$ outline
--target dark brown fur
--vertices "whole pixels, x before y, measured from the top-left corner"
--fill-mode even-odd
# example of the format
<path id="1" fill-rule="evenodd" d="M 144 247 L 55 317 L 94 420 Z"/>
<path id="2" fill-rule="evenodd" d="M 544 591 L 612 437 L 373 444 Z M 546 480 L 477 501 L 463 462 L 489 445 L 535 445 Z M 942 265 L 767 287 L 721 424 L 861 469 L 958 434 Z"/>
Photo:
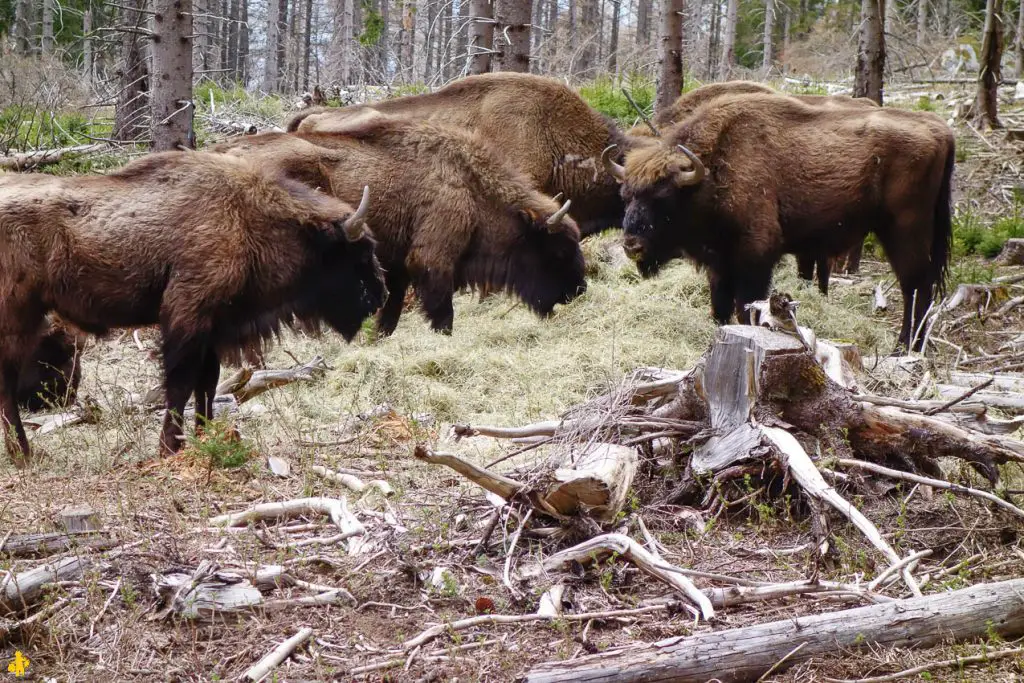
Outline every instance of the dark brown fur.
<path id="1" fill-rule="evenodd" d="M 178 152 L 149 155 L 108 176 L 63 177 L 15 174 L 0 178 L 0 416 L 18 438 L 6 440 L 9 453 L 28 455 L 28 445 L 15 401 L 26 350 L 36 349 L 47 313 L 52 311 L 87 333 L 102 334 L 111 328 L 160 324 L 168 410 L 161 438 L 161 453 L 179 449 L 182 431 L 180 417 L 189 396 L 195 392 L 197 424 L 210 417 L 221 359 L 261 345 L 286 324 L 318 326 L 321 320 L 351 340 L 365 318 L 381 306 L 386 294 L 368 235 L 349 242 L 342 225 L 352 212 L 350 206 L 289 179 L 278 181 L 245 160 L 194 152 Z"/>
<path id="2" fill-rule="evenodd" d="M 452 297 L 455 290 L 468 286 L 484 291 L 504 290 L 516 295 L 541 316 L 549 314 L 556 303 L 566 303 L 585 289 L 584 268 L 577 225 L 568 216 L 554 234 L 544 224 L 560 205 L 536 190 L 522 174 L 506 164 L 478 136 L 435 124 L 372 114 L 335 127 L 343 133 L 284 134 L 270 133 L 219 146 L 214 150 L 247 156 L 261 165 L 330 189 L 340 199 L 358 197 L 364 183 L 369 185 L 375 199 L 367 216 L 378 241 L 377 253 L 386 272 L 386 282 L 391 295 L 378 320 L 378 334 L 391 334 L 399 321 L 405 291 L 411 283 L 419 295 L 425 313 L 436 331 L 451 332 L 453 319 Z"/>
<path id="3" fill-rule="evenodd" d="M 767 295 L 773 267 L 784 253 L 817 253 L 835 255 L 847 250 L 871 231 L 877 235 L 899 279 L 905 302 L 900 342 L 911 343 L 911 319 L 919 326 L 936 288 L 942 288 L 951 241 L 950 182 L 954 157 L 954 138 L 945 123 L 932 114 L 894 110 L 857 111 L 814 107 L 795 100 L 766 94 L 719 98 L 694 112 L 687 120 L 663 132 L 663 140 L 627 154 L 623 193 L 629 204 L 626 217 L 627 245 L 646 275 L 653 274 L 663 262 L 684 252 L 709 269 L 713 311 L 719 322 L 727 323 L 735 307 L 744 320 L 743 305 Z M 674 145 L 683 143 L 701 159 L 709 174 L 696 186 L 678 186 L 676 176 L 693 165 Z"/>
<path id="4" fill-rule="evenodd" d="M 75 402 L 81 377 L 80 354 L 84 347 L 84 337 L 70 329 L 58 319 L 53 316 L 34 352 L 22 368 L 19 380 L 17 396 L 18 404 L 30 411 L 65 407 Z"/>
<path id="5" fill-rule="evenodd" d="M 433 93 L 411 96 L 339 109 L 313 109 L 301 112 L 287 125 L 290 132 L 330 132 L 350 117 L 371 110 L 393 116 L 431 122 L 477 133 L 496 147 L 502 158 L 528 176 L 536 188 L 549 195 L 561 194 L 572 201 L 571 213 L 584 236 L 612 227 L 620 227 L 624 209 L 614 180 L 605 173 L 600 162 L 602 150 L 615 143 L 624 153 L 627 142 L 612 121 L 590 107 L 569 87 L 555 79 L 521 73 L 491 73 L 463 78 Z"/>

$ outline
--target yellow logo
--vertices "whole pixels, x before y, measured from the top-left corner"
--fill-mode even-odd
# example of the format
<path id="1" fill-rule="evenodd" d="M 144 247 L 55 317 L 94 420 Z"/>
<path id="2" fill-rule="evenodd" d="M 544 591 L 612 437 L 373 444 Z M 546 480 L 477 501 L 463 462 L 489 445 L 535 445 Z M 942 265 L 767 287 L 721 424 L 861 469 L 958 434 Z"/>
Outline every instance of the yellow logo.
<path id="1" fill-rule="evenodd" d="M 30 660 L 19 651 L 15 651 L 15 656 L 8 665 L 7 669 L 8 673 L 13 673 L 18 678 L 24 677 L 30 664 Z"/>

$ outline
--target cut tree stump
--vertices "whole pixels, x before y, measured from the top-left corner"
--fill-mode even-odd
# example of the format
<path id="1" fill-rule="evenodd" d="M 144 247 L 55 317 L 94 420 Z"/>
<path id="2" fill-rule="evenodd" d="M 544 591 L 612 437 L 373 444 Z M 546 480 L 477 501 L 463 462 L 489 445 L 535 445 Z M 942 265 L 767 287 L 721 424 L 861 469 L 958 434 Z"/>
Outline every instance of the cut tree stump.
<path id="1" fill-rule="evenodd" d="M 753 682 L 770 670 L 777 672 L 807 660 L 848 650 L 882 647 L 927 647 L 944 641 L 960 641 L 997 634 L 1008 639 L 1024 634 L 1024 579 L 1018 579 L 836 612 L 798 617 L 742 628 L 667 639 L 644 646 L 624 648 L 611 653 L 586 656 L 570 661 L 546 663 L 533 668 L 526 677 L 527 683 L 613 683 L 671 681 L 678 683 L 702 683 L 716 679 L 722 683 Z"/>
<path id="2" fill-rule="evenodd" d="M 1024 239 L 1018 238 L 1011 238 L 1006 241 L 1002 250 L 997 258 L 998 262 L 1003 265 L 1024 265 Z"/>

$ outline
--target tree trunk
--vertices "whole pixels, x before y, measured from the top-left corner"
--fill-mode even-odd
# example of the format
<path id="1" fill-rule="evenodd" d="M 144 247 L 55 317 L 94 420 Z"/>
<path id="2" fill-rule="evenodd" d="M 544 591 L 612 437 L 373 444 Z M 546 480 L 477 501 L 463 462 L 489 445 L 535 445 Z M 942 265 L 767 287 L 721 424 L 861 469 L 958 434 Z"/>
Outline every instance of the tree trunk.
<path id="1" fill-rule="evenodd" d="M 927 35 L 928 4 L 928 0 L 918 0 L 918 9 L 916 29 L 916 43 L 919 48 L 924 45 Z"/>
<path id="2" fill-rule="evenodd" d="M 388 56 L 390 44 L 390 5 L 389 0 L 379 0 L 381 20 L 381 33 L 376 48 L 376 67 L 380 75 L 382 82 L 386 82 L 388 69 Z"/>
<path id="3" fill-rule="evenodd" d="M 278 88 L 278 47 L 281 13 L 281 0 L 268 0 L 268 16 L 266 45 L 263 80 L 263 89 L 268 93 L 275 93 Z"/>
<path id="4" fill-rule="evenodd" d="M 540 73 L 541 60 L 539 56 L 544 35 L 543 27 L 547 12 L 547 6 L 544 0 L 535 0 L 533 7 L 533 15 L 531 33 L 531 54 L 535 56 L 531 63 L 531 73 L 538 74 Z M 461 0 L 461 4 L 466 2 L 466 0 Z"/>
<path id="5" fill-rule="evenodd" d="M 83 13 L 83 70 L 87 82 L 90 83 L 94 80 L 94 59 L 92 29 L 93 11 L 91 0 L 88 1 Z"/>
<path id="6" fill-rule="evenodd" d="M 15 11 L 14 24 L 12 28 L 12 36 L 14 39 L 16 51 L 23 55 L 29 55 L 32 51 L 32 31 L 31 27 L 32 19 L 32 4 L 31 0 L 15 0 Z"/>
<path id="7" fill-rule="evenodd" d="M 765 16 L 763 38 L 763 60 L 762 67 L 766 74 L 769 72 L 772 66 L 773 60 L 773 37 L 775 21 L 775 0 L 766 0 L 765 7 Z"/>
<path id="8" fill-rule="evenodd" d="M 494 25 L 493 20 L 493 6 L 491 0 L 471 0 L 470 9 L 472 21 L 469 27 L 469 74 L 480 74 L 489 72 L 491 67 L 491 52 L 493 44 Z"/>
<path id="9" fill-rule="evenodd" d="M 249 45 L 250 47 L 248 22 L 249 18 L 248 11 L 248 0 L 240 0 L 240 11 L 238 31 L 238 79 L 243 87 L 247 84 L 248 78 L 248 69 Z"/>
<path id="10" fill-rule="evenodd" d="M 288 15 L 289 17 L 289 0 L 277 0 L 280 4 L 277 34 L 277 57 L 276 59 L 277 65 L 276 84 L 279 91 L 282 86 L 281 77 L 285 70 L 287 63 Z"/>
<path id="11" fill-rule="evenodd" d="M 429 0 L 425 0 L 426 7 L 427 11 L 426 16 L 426 27 L 424 33 L 424 49 L 425 59 L 424 80 L 429 83 L 434 72 L 434 56 L 436 44 L 435 34 L 436 28 L 435 21 L 437 14 L 437 8 L 436 3 Z"/>
<path id="12" fill-rule="evenodd" d="M 789 49 L 792 23 L 792 11 L 788 6 L 784 6 L 783 48 L 782 59 L 782 67 L 783 73 L 787 72 L 785 59 Z"/>
<path id="13" fill-rule="evenodd" d="M 125 31 L 121 37 L 121 62 L 118 69 L 119 79 L 118 99 L 115 108 L 115 120 L 112 132 L 112 139 L 124 142 L 136 140 L 146 137 L 149 125 L 147 118 L 150 108 L 147 96 L 149 89 L 149 76 L 146 55 L 146 40 L 139 32 Z M 120 10 L 120 23 L 126 27 L 145 29 L 146 22 L 141 11 L 145 4 L 145 0 L 122 0 L 125 4 Z"/>
<path id="14" fill-rule="evenodd" d="M 568 0 L 568 9 L 569 31 L 570 35 L 575 34 L 577 26 L 577 0 Z"/>
<path id="15" fill-rule="evenodd" d="M 884 30 L 890 33 L 890 35 L 895 33 L 899 20 L 899 14 L 896 0 L 880 0 L 885 3 L 884 16 L 885 16 L 884 25 Z"/>
<path id="16" fill-rule="evenodd" d="M 638 0 L 637 11 L 637 18 L 636 41 L 637 45 L 648 45 L 650 42 L 650 15 L 652 8 L 653 0 Z"/>
<path id="17" fill-rule="evenodd" d="M 42 22 L 41 51 L 43 55 L 48 56 L 52 55 L 54 51 L 54 0 L 43 0 L 42 5 Z"/>
<path id="18" fill-rule="evenodd" d="M 305 25 L 303 49 L 302 84 L 302 89 L 309 92 L 310 86 L 310 68 L 311 46 L 312 22 L 312 0 L 307 0 L 304 8 L 305 16 Z"/>
<path id="19" fill-rule="evenodd" d="M 1024 2 L 1020 2 L 1018 8 L 1017 25 L 1015 47 L 1015 76 L 1018 80 L 1024 78 Z"/>
<path id="20" fill-rule="evenodd" d="M 885 59 L 885 45 L 880 0 L 863 0 L 854 90 L 854 97 L 867 97 L 881 105 Z"/>
<path id="21" fill-rule="evenodd" d="M 152 44 L 153 80 L 151 133 L 154 151 L 176 150 L 180 147 L 195 148 L 192 121 L 193 112 L 192 99 L 192 13 L 191 0 L 154 0 L 153 35 Z"/>
<path id="22" fill-rule="evenodd" d="M 414 59 L 415 24 L 415 6 L 411 0 L 404 0 L 400 5 L 402 21 L 402 27 L 399 40 L 401 57 L 400 58 L 401 77 L 403 82 L 410 83 L 415 81 L 413 69 Z"/>
<path id="23" fill-rule="evenodd" d="M 721 80 L 729 80 L 735 61 L 735 43 L 738 13 L 738 0 L 728 0 L 722 36 L 721 60 L 719 66 L 719 76 Z"/>
<path id="24" fill-rule="evenodd" d="M 576 63 L 574 76 L 578 75 L 584 78 L 592 77 L 598 50 L 599 39 L 597 21 L 598 9 L 597 4 L 599 0 L 580 0 L 579 9 L 579 29 L 575 36 L 581 43 L 579 51 L 579 58 Z"/>
<path id="25" fill-rule="evenodd" d="M 983 43 L 980 57 L 981 67 L 978 80 L 976 104 L 976 117 L 979 125 L 991 128 L 1003 128 L 998 116 L 997 88 L 1001 78 L 1001 63 L 1003 42 L 1002 17 L 1003 0 L 987 0 Z"/>
<path id="26" fill-rule="evenodd" d="M 226 75 L 231 82 L 238 82 L 239 32 L 240 0 L 230 0 L 229 11 L 227 18 L 227 38 L 228 40 L 226 69 L 228 69 Z"/>
<path id="27" fill-rule="evenodd" d="M 450 57 L 453 32 L 453 13 L 455 10 L 454 2 L 443 6 L 443 15 L 441 19 L 441 31 L 442 33 L 438 53 L 438 72 L 445 83 L 451 79 L 451 66 L 452 62 Z"/>
<path id="28" fill-rule="evenodd" d="M 496 34 L 502 35 L 501 48 L 496 54 L 495 67 L 497 71 L 504 71 L 528 73 L 530 60 L 530 23 L 532 4 L 531 0 L 495 0 Z"/>
<path id="29" fill-rule="evenodd" d="M 1021 599 L 1024 579 L 1017 579 L 850 609 L 665 640 L 655 644 L 623 648 L 610 653 L 590 655 L 568 661 L 548 663 L 533 667 L 526 678 L 527 683 L 585 683 L 591 681 L 606 683 L 652 680 L 698 683 L 713 679 L 726 683 L 754 681 L 767 672 L 776 673 L 810 659 L 862 648 L 927 647 L 949 640 L 959 641 L 988 636 L 990 629 L 1009 639 L 1024 633 L 1024 611 Z"/>
<path id="30" fill-rule="evenodd" d="M 470 8 L 470 0 L 459 0 L 458 15 L 456 19 L 455 29 L 457 32 L 456 49 L 452 57 L 453 67 L 453 73 L 455 77 L 460 77 L 466 75 L 466 61 L 464 57 L 467 53 L 468 49 L 468 39 Z"/>
<path id="31" fill-rule="evenodd" d="M 657 113 L 671 106 L 681 93 L 683 83 L 681 46 L 683 23 L 682 18 L 683 0 L 662 0 L 657 89 L 655 107 Z"/>
<path id="32" fill-rule="evenodd" d="M 612 4 L 612 10 L 611 27 L 608 57 L 608 70 L 613 74 L 617 74 L 617 54 L 619 38 L 620 20 L 621 4 L 621 0 L 611 0 Z"/>

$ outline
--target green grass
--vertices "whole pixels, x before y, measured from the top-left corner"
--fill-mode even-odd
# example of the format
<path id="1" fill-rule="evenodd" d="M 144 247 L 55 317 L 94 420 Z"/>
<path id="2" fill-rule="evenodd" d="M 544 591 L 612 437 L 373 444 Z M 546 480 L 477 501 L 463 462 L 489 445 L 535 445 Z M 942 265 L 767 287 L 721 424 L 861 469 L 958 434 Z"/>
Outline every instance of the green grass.
<path id="1" fill-rule="evenodd" d="M 629 127 L 639 118 L 636 110 L 629 102 L 621 89 L 626 90 L 641 109 L 650 116 L 652 110 L 655 94 L 655 86 L 653 81 L 643 76 L 632 76 L 619 81 L 609 78 L 601 78 L 581 86 L 578 90 L 579 94 L 591 107 L 612 118 L 620 125 Z"/>
<path id="2" fill-rule="evenodd" d="M 32 107 L 13 105 L 0 110 L 0 152 L 7 150 L 23 150 L 68 147 L 92 142 L 91 138 L 101 138 L 109 135 L 112 127 L 109 123 L 100 124 L 90 120 L 85 114 L 75 111 L 53 112 Z"/>
<path id="3" fill-rule="evenodd" d="M 997 218 L 987 225 L 972 209 L 959 210 L 954 217 L 954 256 L 981 256 L 987 258 L 993 258 L 999 254 L 1008 239 L 1024 237 L 1024 217 L 1021 204 L 1018 200 L 1014 205 L 1011 213 Z"/>

